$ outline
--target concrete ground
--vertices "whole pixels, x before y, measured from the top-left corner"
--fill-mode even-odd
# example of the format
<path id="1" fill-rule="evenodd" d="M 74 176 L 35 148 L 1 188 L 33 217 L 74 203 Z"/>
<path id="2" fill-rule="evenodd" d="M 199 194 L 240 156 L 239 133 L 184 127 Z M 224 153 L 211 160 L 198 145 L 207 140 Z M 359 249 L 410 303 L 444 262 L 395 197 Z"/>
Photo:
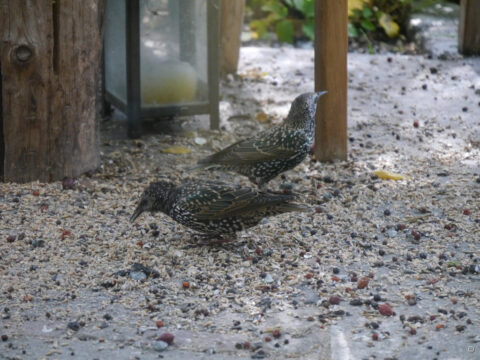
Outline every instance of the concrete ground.
<path id="1" fill-rule="evenodd" d="M 161 273 L 159 278 L 139 281 L 109 274 L 112 262 L 121 270 L 131 262 L 148 258 L 150 230 L 132 230 L 121 211 L 129 213 L 136 197 L 119 195 L 128 208 L 116 213 L 115 220 L 96 229 L 98 238 L 68 238 L 45 254 L 34 244 L 23 249 L 18 240 L 7 246 L 4 240 L 12 231 L 18 215 L 7 200 L 42 184 L 19 185 L 2 184 L 1 220 L 0 275 L 0 336 L 0 359 L 245 359 L 249 358 L 358 360 L 365 359 L 480 359 L 480 221 L 480 58 L 437 57 L 434 50 L 432 60 L 422 56 L 349 54 L 349 162 L 331 164 L 302 163 L 299 171 L 319 180 L 320 188 L 320 206 L 334 216 L 311 220 L 299 219 L 304 227 L 313 226 L 321 236 L 312 236 L 294 243 L 302 249 L 300 260 L 288 264 L 266 260 L 262 268 L 242 256 L 240 246 L 194 250 L 184 247 L 186 240 L 168 231 L 167 244 L 151 245 L 159 254 L 152 266 Z M 155 166 L 179 167 L 211 152 L 213 148 L 256 131 L 259 109 L 276 123 L 285 115 L 293 95 L 313 89 L 313 51 L 285 48 L 275 49 L 250 47 L 241 49 L 240 78 L 228 78 L 222 86 L 222 134 L 195 129 L 206 125 L 203 120 L 182 122 L 215 144 L 184 160 L 163 155 L 146 163 L 153 173 Z M 196 293 L 173 292 L 172 284 L 187 275 L 196 280 L 195 264 L 181 263 L 187 258 L 220 263 L 231 257 L 230 275 L 239 282 L 254 268 L 265 273 L 259 290 L 249 295 L 243 292 L 244 284 L 237 285 L 237 293 L 212 292 L 207 299 Z M 111 134 L 104 133 L 103 172 L 137 151 L 142 142 L 122 140 L 128 151 L 118 155 L 112 148 Z M 392 170 L 413 178 L 409 181 L 389 182 L 372 179 L 374 169 Z M 33 270 L 18 265 L 22 258 L 32 260 L 41 271 L 50 257 L 58 262 L 47 271 L 48 284 Z M 261 239 L 264 249 L 289 252 L 286 234 L 276 239 Z M 102 188 L 91 192 L 99 203 L 113 188 L 107 175 L 98 181 Z M 343 204 L 327 197 L 331 182 L 327 177 L 346 185 L 341 188 Z M 175 334 L 174 344 L 160 352 L 156 340 L 163 331 Z M 280 225 L 273 220 L 258 226 L 261 236 L 273 234 Z M 276 281 L 286 270 L 278 292 L 264 292 L 270 276 Z M 358 290 L 354 274 L 371 274 L 369 287 Z M 285 286 L 297 273 L 302 279 L 309 270 L 320 282 L 302 281 Z M 103 213 L 80 215 L 81 221 L 103 221 Z M 394 311 L 391 317 L 380 313 L 378 305 L 388 302 Z M 163 274 L 163 263 L 180 264 L 175 273 Z M 42 226 L 29 217 L 27 236 Z M 189 305 L 220 303 L 219 310 L 213 307 L 189 309 Z M 253 231 L 240 239 L 241 247 L 257 236 Z M 345 208 L 349 196 L 365 200 Z M 212 273 L 226 271 L 213 265 L 202 269 Z M 155 143 L 155 135 L 142 139 L 148 147 Z M 156 318 L 163 318 L 166 326 L 157 330 Z M 298 180 L 300 189 L 309 187 L 311 181 Z M 421 240 L 409 229 L 420 228 Z M 61 220 L 73 226 L 68 213 Z M 169 137 L 173 143 L 191 141 Z M 55 185 L 46 189 L 56 194 Z M 281 331 L 278 339 L 273 335 L 275 330 Z M 297 173 L 286 178 L 295 181 Z M 108 237 L 118 237 L 113 244 Z M 401 222 L 407 229 L 396 226 Z"/>

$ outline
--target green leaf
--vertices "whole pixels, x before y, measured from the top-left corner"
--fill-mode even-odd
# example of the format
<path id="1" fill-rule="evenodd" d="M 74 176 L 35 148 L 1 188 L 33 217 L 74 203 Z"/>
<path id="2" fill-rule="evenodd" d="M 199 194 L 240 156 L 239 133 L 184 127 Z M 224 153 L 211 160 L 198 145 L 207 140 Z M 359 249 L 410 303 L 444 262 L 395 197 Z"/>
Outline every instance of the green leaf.
<path id="1" fill-rule="evenodd" d="M 315 1 L 313 0 L 305 0 L 303 6 L 303 10 L 302 10 L 305 15 L 307 19 L 312 18 L 314 18 L 315 14 Z"/>
<path id="2" fill-rule="evenodd" d="M 304 7 L 305 0 L 294 0 L 290 1 L 292 2 L 294 8 L 300 11 L 303 11 L 303 7 Z"/>
<path id="3" fill-rule="evenodd" d="M 262 10 L 275 14 L 277 19 L 281 19 L 285 18 L 288 14 L 288 9 L 284 5 L 277 1 L 273 1 L 271 2 L 267 2 L 263 7 L 262 5 Z"/>
<path id="4" fill-rule="evenodd" d="M 255 37 L 260 38 L 264 37 L 267 32 L 268 22 L 266 19 L 260 19 L 258 20 L 252 20 L 250 23 L 250 28 L 256 33 Z"/>
<path id="5" fill-rule="evenodd" d="M 373 14 L 372 10 L 368 7 L 364 7 L 362 11 L 362 13 L 363 17 L 368 19 L 369 18 L 373 15 Z"/>
<path id="6" fill-rule="evenodd" d="M 362 16 L 362 11 L 359 9 L 354 9 L 352 10 L 353 16 L 353 17 L 357 18 L 361 18 Z"/>
<path id="7" fill-rule="evenodd" d="M 313 41 L 314 39 L 315 28 L 313 19 L 309 19 L 311 20 L 307 20 L 302 26 L 302 30 L 305 35 L 311 40 Z"/>
<path id="8" fill-rule="evenodd" d="M 363 19 L 360 23 L 361 27 L 367 31 L 373 31 L 375 30 L 375 26 L 371 21 L 367 19 Z"/>
<path id="9" fill-rule="evenodd" d="M 359 33 L 357 29 L 353 24 L 349 23 L 348 26 L 348 36 L 354 38 L 358 37 L 359 35 Z"/>
<path id="10" fill-rule="evenodd" d="M 280 41 L 289 43 L 293 43 L 293 38 L 294 30 L 293 25 L 290 21 L 285 19 L 278 22 L 275 27 L 275 31 L 279 40 Z"/>

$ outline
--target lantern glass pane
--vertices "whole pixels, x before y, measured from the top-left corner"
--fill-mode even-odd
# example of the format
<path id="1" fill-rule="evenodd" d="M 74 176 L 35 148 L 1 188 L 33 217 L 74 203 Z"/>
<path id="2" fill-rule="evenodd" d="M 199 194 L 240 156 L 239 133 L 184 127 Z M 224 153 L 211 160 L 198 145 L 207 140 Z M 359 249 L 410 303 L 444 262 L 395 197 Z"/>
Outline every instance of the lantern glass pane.
<path id="1" fill-rule="evenodd" d="M 140 0 L 140 54 L 142 107 L 169 105 L 182 105 L 200 103 L 208 101 L 207 42 L 207 0 Z"/>
<path id="2" fill-rule="evenodd" d="M 122 101 L 126 103 L 126 44 L 125 40 L 126 32 L 126 0 L 108 0 L 107 4 L 105 28 L 104 57 L 105 55 L 105 90 L 115 96 Z"/>

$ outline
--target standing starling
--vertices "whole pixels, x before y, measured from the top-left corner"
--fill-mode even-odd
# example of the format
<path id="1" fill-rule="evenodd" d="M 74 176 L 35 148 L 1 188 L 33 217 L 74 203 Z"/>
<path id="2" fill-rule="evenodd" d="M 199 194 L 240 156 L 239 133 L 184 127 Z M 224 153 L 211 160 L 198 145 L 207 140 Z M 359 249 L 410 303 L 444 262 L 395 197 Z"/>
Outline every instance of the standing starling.
<path id="1" fill-rule="evenodd" d="M 167 181 L 153 182 L 144 192 L 140 201 L 130 220 L 134 221 L 142 212 L 147 211 L 155 212 L 160 211 L 166 214 L 176 221 L 201 233 L 211 236 L 231 235 L 256 225 L 265 217 L 293 211 L 310 211 L 307 206 L 291 203 L 296 197 L 291 194 L 285 194 L 262 191 L 256 189 L 216 182 L 187 182 L 177 186 Z"/>
<path id="2" fill-rule="evenodd" d="M 325 91 L 314 93 L 305 93 L 297 97 L 293 102 L 287 117 L 282 124 L 268 129 L 259 133 L 255 136 L 238 142 L 212 155 L 200 160 L 197 167 L 212 168 L 234 171 L 249 178 L 254 183 L 261 187 L 279 174 L 292 168 L 301 163 L 309 153 L 314 141 L 315 115 L 318 98 L 327 92 Z"/>

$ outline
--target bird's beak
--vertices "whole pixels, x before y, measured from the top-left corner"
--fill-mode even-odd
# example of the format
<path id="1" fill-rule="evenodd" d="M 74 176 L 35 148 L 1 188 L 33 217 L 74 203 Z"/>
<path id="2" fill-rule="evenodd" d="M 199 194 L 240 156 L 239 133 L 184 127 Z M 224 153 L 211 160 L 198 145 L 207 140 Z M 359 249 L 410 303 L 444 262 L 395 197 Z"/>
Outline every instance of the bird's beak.
<path id="1" fill-rule="evenodd" d="M 143 211 L 143 207 L 142 209 L 141 204 L 139 204 L 134 212 L 130 218 L 130 222 L 132 222 L 136 220 L 138 216 L 140 216 Z"/>
<path id="2" fill-rule="evenodd" d="M 319 91 L 321 92 L 316 92 L 316 101 L 323 95 L 327 93 L 327 91 Z"/>

